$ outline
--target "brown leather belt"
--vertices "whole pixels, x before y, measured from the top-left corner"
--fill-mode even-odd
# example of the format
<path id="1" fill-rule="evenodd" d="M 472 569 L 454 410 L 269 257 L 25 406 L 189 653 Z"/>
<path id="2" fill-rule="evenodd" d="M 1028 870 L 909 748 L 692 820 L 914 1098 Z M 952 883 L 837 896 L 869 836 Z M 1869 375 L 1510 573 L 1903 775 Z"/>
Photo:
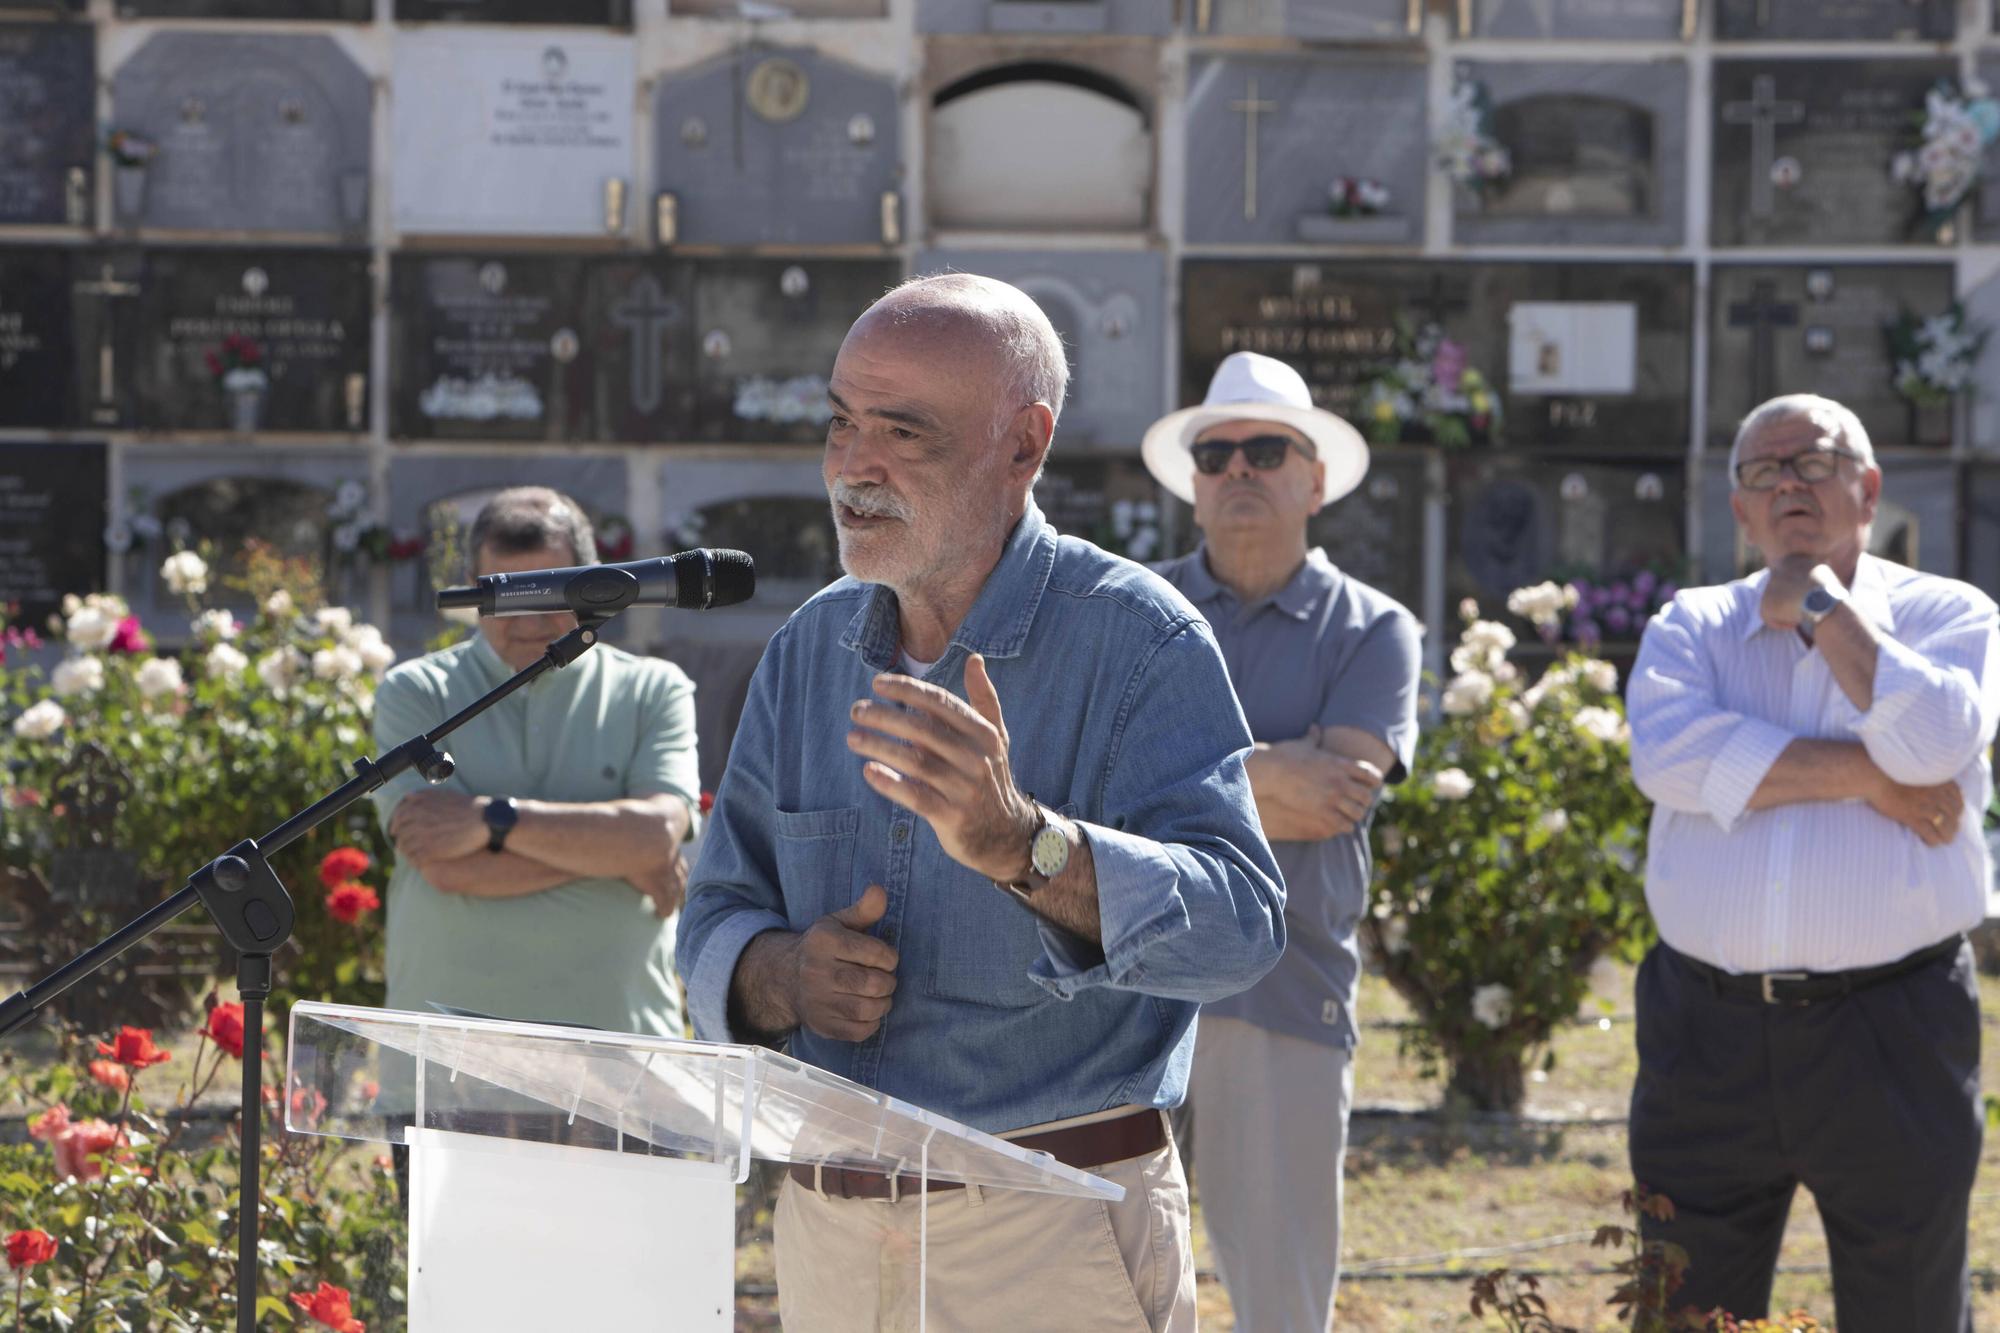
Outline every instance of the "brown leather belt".
<path id="1" fill-rule="evenodd" d="M 1155 1152 L 1167 1145 L 1164 1113 L 1149 1109 L 1110 1119 L 1008 1139 L 1011 1144 L 1026 1150 L 1044 1152 L 1067 1166 L 1087 1170 Z M 918 1175 L 906 1173 L 893 1177 L 872 1171 L 794 1163 L 789 1168 L 789 1176 L 803 1188 L 841 1199 L 894 1200 L 904 1194 L 917 1192 L 921 1182 Z M 932 1178 L 928 1183 L 929 1192 L 962 1188 L 959 1182 Z"/>

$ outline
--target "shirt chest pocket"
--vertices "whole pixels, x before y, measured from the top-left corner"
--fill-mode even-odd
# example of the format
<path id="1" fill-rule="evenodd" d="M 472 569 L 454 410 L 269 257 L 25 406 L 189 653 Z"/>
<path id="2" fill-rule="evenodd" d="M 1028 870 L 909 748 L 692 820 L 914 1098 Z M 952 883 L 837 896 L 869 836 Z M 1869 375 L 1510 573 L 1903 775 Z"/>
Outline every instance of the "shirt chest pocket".
<path id="1" fill-rule="evenodd" d="M 792 927 L 803 930 L 821 916 L 850 905 L 859 894 L 852 882 L 860 808 L 851 808 L 793 812 L 776 810 L 776 850 L 779 877 Z"/>
<path id="2" fill-rule="evenodd" d="M 998 886 L 951 862 L 954 872 L 946 883 L 912 886 L 929 904 L 925 922 L 932 959 L 926 990 L 935 997 L 999 1008 L 1023 1008 L 1056 1000 L 1029 976 L 1029 969 L 1042 954 L 1037 917 Z M 1075 805 L 1062 805 L 1059 814 L 1074 819 Z"/>

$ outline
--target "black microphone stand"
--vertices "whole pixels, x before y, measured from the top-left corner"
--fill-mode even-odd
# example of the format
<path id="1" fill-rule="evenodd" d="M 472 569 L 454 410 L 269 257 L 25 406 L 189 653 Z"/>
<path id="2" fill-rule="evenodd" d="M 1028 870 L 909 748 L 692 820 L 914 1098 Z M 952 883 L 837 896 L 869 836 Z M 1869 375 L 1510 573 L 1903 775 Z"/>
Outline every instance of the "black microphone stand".
<path id="1" fill-rule="evenodd" d="M 456 764 L 436 743 L 504 698 L 553 669 L 566 667 L 599 640 L 599 627 L 638 596 L 639 583 L 629 575 L 625 598 L 612 607 L 602 603 L 579 615 L 579 625 L 552 644 L 540 658 L 436 728 L 393 749 L 378 760 L 360 758 L 352 764 L 357 776 L 258 839 L 245 839 L 194 873 L 183 888 L 43 979 L 0 1003 L 0 1037 L 9 1036 L 31 1022 L 41 1007 L 200 901 L 239 958 L 237 983 L 244 1010 L 241 1147 L 239 1165 L 237 1330 L 255 1333 L 258 1282 L 256 1256 L 261 1185 L 261 1110 L 264 1001 L 272 989 L 272 955 L 289 937 L 294 920 L 293 903 L 267 858 L 412 767 L 432 784 L 451 777 Z"/>

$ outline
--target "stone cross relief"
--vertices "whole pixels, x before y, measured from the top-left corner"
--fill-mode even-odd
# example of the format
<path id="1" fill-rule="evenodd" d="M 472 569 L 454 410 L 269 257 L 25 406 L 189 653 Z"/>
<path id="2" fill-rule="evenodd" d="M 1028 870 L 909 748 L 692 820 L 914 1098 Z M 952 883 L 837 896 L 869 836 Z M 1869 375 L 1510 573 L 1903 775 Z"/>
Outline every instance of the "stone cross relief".
<path id="1" fill-rule="evenodd" d="M 109 319 L 105 323 L 99 349 L 99 390 L 96 414 L 101 420 L 109 420 L 115 411 L 115 355 Z M 73 284 L 75 293 L 109 299 L 134 297 L 142 290 L 138 284 L 116 280 L 113 264 L 105 263 L 97 280 Z"/>
<path id="2" fill-rule="evenodd" d="M 1779 328 L 1794 327 L 1798 321 L 1799 308 L 1796 304 L 1778 301 L 1778 283 L 1760 278 L 1753 284 L 1749 300 L 1732 304 L 1726 313 L 1730 327 L 1751 329 L 1750 379 L 1752 401 L 1760 403 L 1774 396 L 1776 389 L 1776 364 L 1775 331 Z"/>
<path id="3" fill-rule="evenodd" d="M 1245 171 L 1243 216 L 1246 221 L 1255 221 L 1257 216 L 1258 180 L 1258 116 L 1279 110 L 1279 103 L 1259 99 L 1257 79 L 1253 76 L 1248 79 L 1245 99 L 1229 103 L 1229 109 L 1245 115 Z"/>
<path id="4" fill-rule="evenodd" d="M 641 414 L 650 414 L 660 407 L 663 389 L 661 378 L 663 333 L 677 317 L 679 311 L 666 297 L 652 276 L 646 274 L 633 284 L 626 297 L 611 309 L 613 322 L 632 334 L 630 389 L 632 407 Z"/>
<path id="5" fill-rule="evenodd" d="M 1777 100 L 1775 75 L 1761 74 L 1753 78 L 1751 100 L 1726 103 L 1722 109 L 1725 123 L 1749 126 L 1752 138 L 1750 196 L 1751 216 L 1768 220 L 1776 213 L 1772 168 L 1776 155 L 1776 128 L 1780 125 L 1797 125 L 1806 119 L 1806 105 L 1796 100 Z"/>

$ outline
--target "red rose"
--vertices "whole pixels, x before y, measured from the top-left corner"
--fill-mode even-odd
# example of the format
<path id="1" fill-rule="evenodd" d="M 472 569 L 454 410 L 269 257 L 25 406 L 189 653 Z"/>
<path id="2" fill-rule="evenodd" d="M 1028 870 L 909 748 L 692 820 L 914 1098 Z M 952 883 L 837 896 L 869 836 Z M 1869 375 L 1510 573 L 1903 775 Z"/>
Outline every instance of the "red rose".
<path id="1" fill-rule="evenodd" d="M 372 858 L 358 847 L 344 846 L 335 849 L 327 854 L 320 863 L 319 875 L 323 888 L 332 889 L 346 882 L 356 880 L 372 866 Z"/>
<path id="2" fill-rule="evenodd" d="M 351 1295 L 344 1289 L 321 1280 L 316 1291 L 309 1293 L 293 1293 L 290 1298 L 293 1304 L 305 1312 L 314 1322 L 340 1333 L 366 1333 L 365 1324 L 351 1315 Z"/>
<path id="3" fill-rule="evenodd" d="M 122 1066 L 112 1061 L 100 1059 L 88 1062 L 88 1071 L 97 1082 L 115 1091 L 122 1093 L 130 1088 L 130 1075 Z"/>
<path id="4" fill-rule="evenodd" d="M 381 907 L 380 899 L 372 888 L 359 882 L 347 882 L 335 886 L 325 900 L 326 909 L 335 919 L 349 925 L 357 924 L 362 916 Z"/>
<path id="5" fill-rule="evenodd" d="M 7 1236 L 4 1243 L 9 1267 L 16 1272 L 53 1260 L 59 1244 L 53 1236 L 37 1229 L 15 1231 Z"/>
<path id="6" fill-rule="evenodd" d="M 51 1140 L 57 1176 L 90 1180 L 102 1175 L 101 1157 L 124 1142 L 123 1131 L 99 1118 L 71 1124 Z"/>
<path id="7" fill-rule="evenodd" d="M 158 1050 L 154 1045 L 150 1030 L 126 1026 L 121 1028 L 113 1043 L 98 1042 L 98 1054 L 112 1058 L 129 1069 L 141 1069 L 172 1059 L 170 1052 Z"/>
<path id="8" fill-rule="evenodd" d="M 715 801 L 715 792 L 705 790 L 700 792 L 698 804 L 700 813 L 705 816 L 712 811 Z"/>
<path id="9" fill-rule="evenodd" d="M 39 1140 L 53 1142 L 72 1127 L 71 1112 L 65 1103 L 58 1103 L 47 1110 L 41 1115 L 29 1122 L 28 1131 L 31 1137 Z"/>
<path id="10" fill-rule="evenodd" d="M 136 654 L 144 652 L 151 646 L 137 616 L 127 616 L 121 621 L 107 649 L 114 653 Z"/>
<path id="11" fill-rule="evenodd" d="M 204 360 L 210 376 L 219 378 L 225 372 L 220 358 L 216 351 L 211 349 L 204 353 Z"/>
<path id="12" fill-rule="evenodd" d="M 243 1056 L 246 1032 L 244 1007 L 241 1002 L 217 1003 L 209 1010 L 206 1023 L 199 1035 L 214 1041 L 222 1050 L 239 1059 Z"/>

